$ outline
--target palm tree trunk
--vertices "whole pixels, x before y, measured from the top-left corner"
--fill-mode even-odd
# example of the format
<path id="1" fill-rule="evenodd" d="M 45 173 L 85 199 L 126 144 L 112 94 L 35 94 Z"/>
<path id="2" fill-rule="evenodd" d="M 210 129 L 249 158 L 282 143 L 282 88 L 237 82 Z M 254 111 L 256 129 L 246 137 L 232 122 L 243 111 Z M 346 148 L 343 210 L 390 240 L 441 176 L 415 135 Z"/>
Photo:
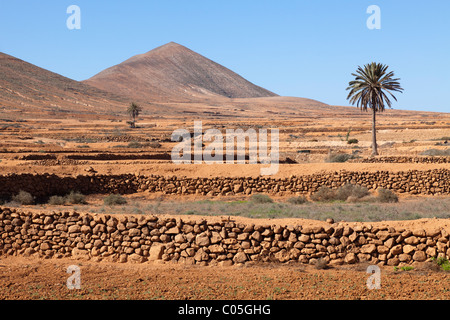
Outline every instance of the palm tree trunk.
<path id="1" fill-rule="evenodd" d="M 376 110 L 373 106 L 372 111 L 373 109 L 372 122 L 372 156 L 374 156 L 378 155 L 377 145 L 376 136 Z"/>

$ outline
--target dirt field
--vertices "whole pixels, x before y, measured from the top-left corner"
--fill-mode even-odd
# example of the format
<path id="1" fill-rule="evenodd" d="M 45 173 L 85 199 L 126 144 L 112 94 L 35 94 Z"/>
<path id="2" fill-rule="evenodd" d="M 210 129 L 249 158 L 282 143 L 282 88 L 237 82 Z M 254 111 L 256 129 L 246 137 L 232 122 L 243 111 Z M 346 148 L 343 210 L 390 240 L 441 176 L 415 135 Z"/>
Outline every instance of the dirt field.
<path id="1" fill-rule="evenodd" d="M 37 260 L 28 258 L 11 257 L 0 261 L 0 299 L 110 299 L 214 300 L 218 299 L 233 300 L 298 300 L 302 299 L 337 300 L 385 299 L 389 300 L 406 299 L 450 299 L 450 274 L 436 270 L 432 264 L 424 263 L 416 266 L 415 270 L 407 271 L 396 271 L 391 267 L 382 267 L 381 272 L 381 289 L 368 289 L 367 280 L 370 276 L 367 272 L 367 264 L 352 266 L 338 266 L 324 270 L 318 270 L 314 267 L 296 263 L 288 265 L 268 264 L 237 267 L 204 267 L 146 263 L 137 265 L 129 264 L 83 262 L 69 259 L 53 260 Z M 70 265 L 80 266 L 81 276 L 81 289 L 68 289 L 66 283 L 71 274 L 65 272 Z"/>
<path id="2" fill-rule="evenodd" d="M 415 265 L 414 270 L 403 271 L 388 267 L 381 267 L 381 290 L 368 290 L 366 283 L 369 275 L 366 271 L 368 265 L 345 265 L 319 270 L 314 266 L 298 264 L 256 264 L 239 267 L 187 266 L 172 264 L 125 264 L 57 259 L 43 260 L 19 257 L 3 257 L 0 261 L 0 299 L 202 299 L 259 299 L 350 299 L 450 299 L 450 274 L 437 270 L 435 265 L 429 262 Z M 159 155 L 169 153 L 175 143 L 170 141 L 170 135 L 176 128 L 192 128 L 194 115 L 187 119 L 166 119 L 143 117 L 138 121 L 139 128 L 131 131 L 122 118 L 105 120 L 41 119 L 22 122 L 0 121 L 0 174 L 19 173 L 54 173 L 60 175 L 72 175 L 85 174 L 90 167 L 100 174 L 136 173 L 196 177 L 233 176 L 259 176 L 261 165 L 175 165 L 166 160 L 120 159 L 125 155 Z M 352 163 L 328 163 L 324 160 L 331 153 L 354 154 L 366 159 L 370 153 L 370 119 L 366 113 L 350 118 L 329 112 L 325 118 L 308 109 L 308 114 L 293 120 L 286 115 L 274 115 L 274 119 L 257 119 L 233 120 L 212 118 L 204 122 L 204 129 L 214 127 L 222 128 L 235 127 L 246 128 L 280 127 L 280 155 L 282 159 L 290 158 L 298 163 L 282 164 L 275 178 L 304 175 L 318 172 L 349 171 L 402 171 L 411 169 L 424 170 L 450 167 L 449 163 L 362 163 L 357 159 Z M 379 150 L 382 156 L 416 156 L 428 149 L 446 150 L 445 137 L 450 136 L 450 116 L 427 113 L 412 113 L 397 111 L 379 116 Z M 449 227 L 449 220 L 426 219 L 414 221 L 384 222 L 394 226 L 413 227 Z M 66 287 L 67 267 L 74 264 L 80 266 L 82 285 L 81 290 L 70 290 Z M 116 155 L 117 160 L 96 160 L 88 157 L 101 154 Z M 163 199 L 182 201 L 194 198 L 173 196 Z M 350 145 L 345 141 L 348 137 L 358 139 L 358 144 Z M 315 224 L 323 222 L 302 220 L 302 224 Z M 147 195 L 146 198 L 151 200 L 158 195 Z M 283 220 L 278 223 L 293 222 Z"/>

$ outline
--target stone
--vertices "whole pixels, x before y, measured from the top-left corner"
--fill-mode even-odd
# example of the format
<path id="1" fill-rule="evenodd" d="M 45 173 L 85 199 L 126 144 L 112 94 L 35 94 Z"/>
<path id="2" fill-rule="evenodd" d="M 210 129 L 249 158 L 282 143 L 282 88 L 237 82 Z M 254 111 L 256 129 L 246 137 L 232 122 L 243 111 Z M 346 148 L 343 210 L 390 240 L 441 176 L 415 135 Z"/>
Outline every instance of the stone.
<path id="1" fill-rule="evenodd" d="M 411 260 L 411 256 L 408 254 L 403 253 L 399 255 L 398 254 L 398 258 L 400 262 L 407 262 Z"/>
<path id="2" fill-rule="evenodd" d="M 403 253 L 408 254 L 409 254 L 415 250 L 416 248 L 414 246 L 410 245 L 406 245 L 404 246 L 403 247 Z"/>
<path id="3" fill-rule="evenodd" d="M 201 261 L 208 261 L 209 259 L 209 255 L 201 248 L 195 253 L 194 258 L 195 260 L 200 262 Z"/>
<path id="4" fill-rule="evenodd" d="M 310 238 L 309 235 L 303 234 L 302 235 L 298 237 L 298 241 L 306 243 L 309 242 Z"/>
<path id="5" fill-rule="evenodd" d="M 405 238 L 404 241 L 406 244 L 411 245 L 417 245 L 419 242 L 418 238 L 415 236 L 410 236 L 412 237 Z"/>
<path id="6" fill-rule="evenodd" d="M 425 252 L 428 256 L 433 257 L 435 257 L 437 254 L 436 248 L 432 247 L 428 247 Z"/>
<path id="7" fill-rule="evenodd" d="M 40 245 L 40 250 L 44 251 L 47 250 L 51 249 L 50 245 L 47 243 L 45 242 Z"/>
<path id="8" fill-rule="evenodd" d="M 128 235 L 131 237 L 140 236 L 141 232 L 141 230 L 136 228 L 131 228 L 130 230 L 129 228 Z"/>
<path id="9" fill-rule="evenodd" d="M 68 228 L 68 232 L 69 234 L 72 233 L 79 233 L 81 231 L 81 227 L 78 225 L 73 225 Z"/>
<path id="10" fill-rule="evenodd" d="M 220 261 L 218 264 L 218 266 L 223 267 L 228 267 L 233 265 L 233 261 L 231 260 L 222 260 L 224 261 Z"/>
<path id="11" fill-rule="evenodd" d="M 225 252 L 225 249 L 221 246 L 217 244 L 213 244 L 215 245 L 210 245 L 208 248 L 208 250 L 212 253 L 221 253 Z"/>
<path id="12" fill-rule="evenodd" d="M 198 246 L 206 246 L 210 245 L 210 240 L 208 236 L 199 234 L 199 235 L 196 236 L 195 241 Z"/>
<path id="13" fill-rule="evenodd" d="M 255 240 L 259 242 L 261 242 L 263 239 L 263 237 L 259 231 L 254 231 L 251 235 L 251 237 L 250 238 Z"/>
<path id="14" fill-rule="evenodd" d="M 73 258 L 83 260 L 88 260 L 90 257 L 89 252 L 86 250 L 77 248 L 73 248 L 71 253 Z"/>
<path id="15" fill-rule="evenodd" d="M 175 235 L 174 239 L 175 243 L 183 243 L 187 240 L 186 239 L 184 234 L 179 234 Z"/>
<path id="16" fill-rule="evenodd" d="M 247 255 L 243 252 L 239 252 L 233 257 L 233 261 L 236 263 L 245 263 L 243 262 L 247 261 Z"/>
<path id="17" fill-rule="evenodd" d="M 390 250 L 390 254 L 394 256 L 399 254 L 403 253 L 403 249 L 401 245 L 397 245 L 393 246 Z"/>
<path id="18" fill-rule="evenodd" d="M 371 254 L 375 252 L 377 249 L 376 245 L 374 244 L 368 244 L 363 246 L 362 245 L 361 252 L 364 253 Z"/>
<path id="19" fill-rule="evenodd" d="M 169 229 L 164 233 L 170 235 L 175 235 L 180 233 L 180 231 L 178 227 L 176 226 L 174 227 L 173 227 Z"/>
<path id="20" fill-rule="evenodd" d="M 386 254 L 390 251 L 388 247 L 383 245 L 381 245 L 377 247 L 377 252 L 380 254 Z"/>
<path id="21" fill-rule="evenodd" d="M 416 251 L 413 256 L 413 260 L 415 261 L 422 262 L 426 260 L 427 259 L 426 256 L 425 252 L 421 251 Z"/>
<path id="22" fill-rule="evenodd" d="M 132 263 L 143 263 L 144 261 L 144 257 L 141 256 L 135 253 L 132 254 L 128 256 L 128 260 Z"/>
<path id="23" fill-rule="evenodd" d="M 353 264 L 357 262 L 357 255 L 356 257 L 355 253 L 349 253 L 345 256 L 344 261 L 349 264 Z"/>
<path id="24" fill-rule="evenodd" d="M 165 249 L 165 246 L 161 244 L 157 243 L 154 243 L 150 248 L 149 252 L 149 256 L 148 260 L 151 261 L 159 260 L 161 259 Z"/>

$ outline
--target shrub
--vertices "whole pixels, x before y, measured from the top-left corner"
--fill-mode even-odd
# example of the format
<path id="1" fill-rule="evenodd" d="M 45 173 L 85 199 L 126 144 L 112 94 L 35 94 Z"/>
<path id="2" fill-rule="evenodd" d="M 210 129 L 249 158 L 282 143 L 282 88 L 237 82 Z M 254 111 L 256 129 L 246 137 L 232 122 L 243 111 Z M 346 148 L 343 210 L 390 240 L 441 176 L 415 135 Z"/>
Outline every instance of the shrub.
<path id="1" fill-rule="evenodd" d="M 323 258 L 319 258 L 315 263 L 315 265 L 314 263 L 316 269 L 319 270 L 328 269 L 329 265 L 328 267 L 328 262 L 324 259 Z"/>
<path id="2" fill-rule="evenodd" d="M 336 191 L 336 199 L 339 200 L 346 201 L 350 196 L 354 199 L 360 199 L 371 194 L 370 193 L 369 191 L 366 187 L 354 184 L 346 184 L 343 186 L 339 187 Z"/>
<path id="3" fill-rule="evenodd" d="M 314 201 L 331 201 L 336 200 L 336 192 L 330 188 L 326 186 L 321 186 L 316 193 L 315 193 L 311 195 L 311 199 Z"/>
<path id="4" fill-rule="evenodd" d="M 419 155 L 437 156 L 450 156 L 450 148 L 442 150 L 438 149 L 429 149 L 424 151 Z"/>
<path id="5" fill-rule="evenodd" d="M 129 142 L 127 146 L 129 148 L 141 148 L 143 147 L 142 143 L 134 141 L 130 142 Z"/>
<path id="6" fill-rule="evenodd" d="M 333 163 L 342 163 L 347 161 L 351 159 L 353 159 L 353 155 L 347 154 L 331 154 L 327 157 L 326 162 Z"/>
<path id="7" fill-rule="evenodd" d="M 78 192 L 71 191 L 68 195 L 65 196 L 65 199 L 67 203 L 74 204 L 86 204 L 85 196 L 82 194 Z"/>
<path id="8" fill-rule="evenodd" d="M 160 148 L 162 146 L 159 142 L 155 141 L 151 142 L 150 142 L 147 144 L 145 145 L 151 148 Z"/>
<path id="9" fill-rule="evenodd" d="M 347 144 L 356 144 L 360 141 L 357 139 L 349 139 L 347 142 Z"/>
<path id="10" fill-rule="evenodd" d="M 109 206 L 126 204 L 127 202 L 127 201 L 124 197 L 119 194 L 111 194 L 104 198 L 104 204 Z"/>
<path id="11" fill-rule="evenodd" d="M 440 257 L 435 260 L 435 261 L 440 268 L 444 271 L 450 271 L 450 263 L 448 259 L 444 257 Z"/>
<path id="12" fill-rule="evenodd" d="M 298 197 L 293 197 L 288 199 L 287 202 L 291 204 L 298 205 L 303 204 L 308 202 L 308 200 L 303 196 L 296 196 Z"/>
<path id="13" fill-rule="evenodd" d="M 51 196 L 48 201 L 48 204 L 53 205 L 64 205 L 66 202 L 65 198 L 61 196 L 53 195 L 55 196 Z"/>
<path id="14" fill-rule="evenodd" d="M 378 201 L 388 203 L 398 202 L 398 197 L 395 193 L 388 189 L 387 189 L 382 188 L 378 189 L 378 198 L 377 196 Z"/>
<path id="15" fill-rule="evenodd" d="M 273 201 L 268 195 L 262 194 L 256 194 L 251 196 L 250 201 L 254 202 L 255 203 L 273 203 Z"/>
<path id="16" fill-rule="evenodd" d="M 30 205 L 34 204 L 35 199 L 34 198 L 31 194 L 22 190 L 20 190 L 18 194 L 13 196 L 12 199 L 13 202 L 16 202 L 22 205 Z"/>

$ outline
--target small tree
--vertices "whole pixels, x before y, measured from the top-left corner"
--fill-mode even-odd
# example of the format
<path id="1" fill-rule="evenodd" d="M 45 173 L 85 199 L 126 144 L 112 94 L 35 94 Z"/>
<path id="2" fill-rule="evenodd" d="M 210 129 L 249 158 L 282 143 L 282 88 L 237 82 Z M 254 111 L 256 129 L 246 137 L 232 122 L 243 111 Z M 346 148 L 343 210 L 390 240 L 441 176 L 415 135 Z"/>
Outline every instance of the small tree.
<path id="1" fill-rule="evenodd" d="M 138 105 L 136 103 L 132 102 L 128 108 L 127 111 L 130 116 L 131 116 L 132 120 L 132 121 L 129 122 L 132 129 L 136 127 L 136 119 L 142 111 L 142 108 Z"/>

